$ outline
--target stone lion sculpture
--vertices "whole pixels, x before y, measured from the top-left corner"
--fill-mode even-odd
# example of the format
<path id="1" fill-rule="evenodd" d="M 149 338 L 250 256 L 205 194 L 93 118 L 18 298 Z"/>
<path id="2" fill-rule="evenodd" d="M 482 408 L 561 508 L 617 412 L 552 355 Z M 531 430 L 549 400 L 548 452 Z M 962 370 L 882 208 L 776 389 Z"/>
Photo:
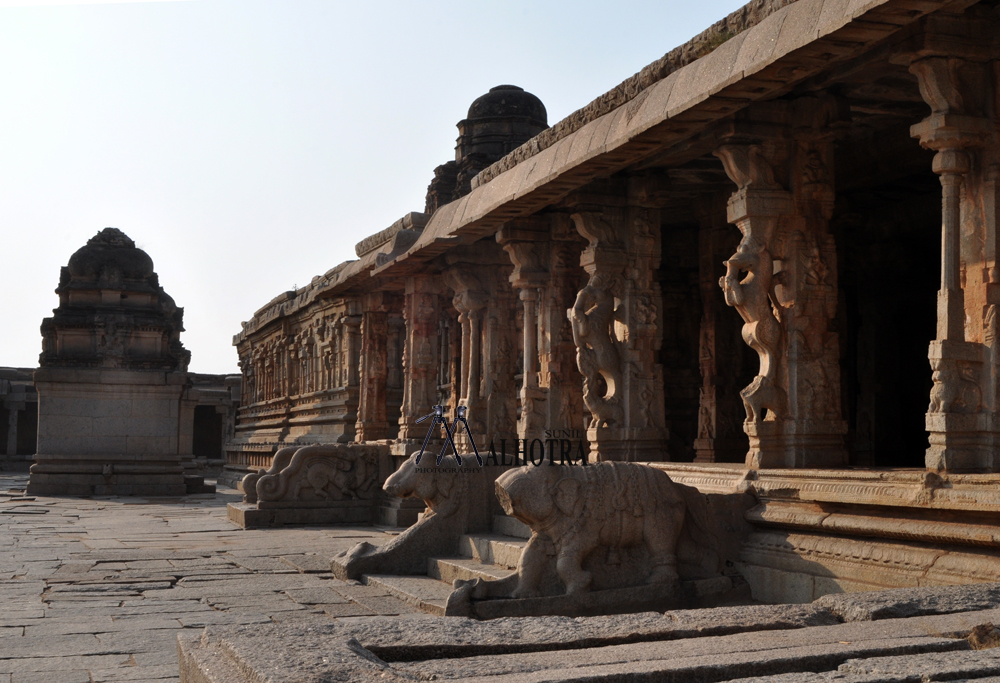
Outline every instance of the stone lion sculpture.
<path id="1" fill-rule="evenodd" d="M 403 498 L 414 497 L 422 499 L 428 508 L 419 521 L 387 544 L 379 546 L 364 542 L 334 557 L 330 569 L 338 579 L 356 579 L 365 574 L 426 574 L 428 557 L 456 554 L 460 537 L 469 531 L 487 529 L 495 508 L 483 496 L 493 497 L 490 492 L 494 480 L 487 472 L 490 468 L 476 474 L 463 474 L 453 457 L 446 457 L 440 466 L 435 466 L 433 458 L 421 468 L 416 465 L 414 454 L 384 482 L 383 489 L 388 494 Z"/>
<path id="2" fill-rule="evenodd" d="M 517 585 L 511 597 L 524 598 L 539 596 L 542 578 L 554 552 L 555 570 L 569 596 L 591 590 L 592 575 L 584 569 L 584 560 L 601 545 L 608 548 L 607 563 L 617 563 L 620 552 L 627 548 L 644 545 L 648 552 L 646 584 L 678 583 L 677 548 L 685 518 L 686 504 L 683 490 L 662 471 L 635 463 L 603 462 L 586 467 L 558 466 L 524 467 L 508 471 L 496 480 L 496 493 L 506 513 L 528 525 L 533 533 L 520 558 Z"/>

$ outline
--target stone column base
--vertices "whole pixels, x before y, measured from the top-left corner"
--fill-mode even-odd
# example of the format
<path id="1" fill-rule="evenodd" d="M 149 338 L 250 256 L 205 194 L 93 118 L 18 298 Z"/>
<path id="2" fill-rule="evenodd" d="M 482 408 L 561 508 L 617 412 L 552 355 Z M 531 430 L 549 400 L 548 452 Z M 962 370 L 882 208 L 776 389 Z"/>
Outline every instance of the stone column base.
<path id="1" fill-rule="evenodd" d="M 377 510 L 377 524 L 381 525 L 399 527 L 410 527 L 418 521 L 418 515 L 426 509 L 424 502 L 416 498 L 404 498 L 392 497 L 385 495 L 382 499 Z"/>
<path id="2" fill-rule="evenodd" d="M 419 452 L 424 440 L 407 439 L 395 440 L 390 445 L 390 454 L 395 457 L 407 458 L 414 453 Z M 425 457 L 430 453 L 436 458 L 444 443 L 444 439 L 435 439 L 433 438 L 428 441 L 425 452 Z M 450 447 L 448 453 L 451 453 Z"/>
<path id="3" fill-rule="evenodd" d="M 804 468 L 835 468 L 844 467 L 849 463 L 843 441 L 843 436 L 847 430 L 846 422 L 838 421 L 809 421 L 777 420 L 758 423 L 744 422 L 744 431 L 749 435 L 750 447 L 746 457 L 746 466 L 755 469 Z"/>
<path id="4" fill-rule="evenodd" d="M 387 422 L 360 422 L 356 423 L 355 440 L 358 442 L 375 441 L 387 439 L 390 432 L 390 424 Z"/>
<path id="5" fill-rule="evenodd" d="M 696 455 L 694 462 L 701 463 L 723 462 L 728 463 L 743 463 L 746 457 L 746 443 L 743 439 L 735 438 L 706 438 L 704 439 L 695 439 L 694 444 Z"/>
<path id="6" fill-rule="evenodd" d="M 188 447 L 181 447 L 183 396 L 188 379 L 186 373 L 118 369 L 74 368 L 41 368 L 35 371 L 34 380 L 39 395 L 38 442 L 35 463 L 30 470 L 28 493 L 43 495 L 116 495 L 167 496 L 184 495 L 187 491 L 184 479 L 185 464 L 196 465 Z"/>
<path id="7" fill-rule="evenodd" d="M 31 466 L 27 493 L 33 495 L 108 496 L 185 496 L 186 490 L 183 467 L 178 456 L 158 456 L 154 459 L 145 459 L 116 455 L 67 456 L 63 455 L 37 454 L 35 464 Z"/>
<path id="8" fill-rule="evenodd" d="M 924 417 L 930 445 L 925 454 L 926 468 L 937 471 L 997 471 L 1000 466 L 1000 460 L 997 456 L 995 444 L 997 435 L 988 431 L 988 414 L 929 413 Z"/>
<path id="9" fill-rule="evenodd" d="M 667 446 L 668 436 L 665 431 L 657 428 L 610 428 L 591 428 L 587 430 L 587 438 L 590 444 L 590 462 L 609 461 L 647 462 L 670 460 Z"/>

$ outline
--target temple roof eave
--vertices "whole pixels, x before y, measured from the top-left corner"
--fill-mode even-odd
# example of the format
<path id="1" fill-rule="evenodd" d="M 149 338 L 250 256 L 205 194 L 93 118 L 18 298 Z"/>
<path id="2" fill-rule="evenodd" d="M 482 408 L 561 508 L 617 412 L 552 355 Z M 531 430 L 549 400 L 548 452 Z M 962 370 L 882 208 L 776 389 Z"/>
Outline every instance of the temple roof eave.
<path id="1" fill-rule="evenodd" d="M 794 86 L 839 61 L 849 59 L 929 13 L 948 6 L 967 6 L 971 0 L 799 0 L 778 10 L 700 58 L 680 68 L 643 90 L 629 102 L 595 119 L 435 212 L 418 240 L 407 252 L 373 269 L 371 274 L 398 276 L 412 272 L 453 245 L 483 238 L 513 218 L 528 216 L 597 178 L 617 172 L 664 148 L 695 137 L 755 101 L 772 99 L 790 91 Z"/>
<path id="2" fill-rule="evenodd" d="M 666 75 L 618 107 L 598 117 L 475 188 L 465 196 L 439 208 L 424 224 L 412 244 L 405 249 L 379 246 L 355 261 L 342 263 L 306 288 L 316 291 L 287 293 L 263 307 L 234 339 L 234 344 L 277 318 L 288 316 L 319 297 L 341 296 L 367 286 L 368 276 L 402 277 L 423 270 L 428 262 L 454 247 L 486 237 L 514 218 L 529 216 L 598 178 L 613 174 L 673 146 L 687 144 L 754 102 L 777 98 L 831 65 L 859 56 L 880 41 L 930 13 L 946 7 L 964 8 L 974 0 L 797 0 L 773 12 L 703 56 Z M 401 227 L 395 224 L 365 240 L 395 239 Z"/>
<path id="3" fill-rule="evenodd" d="M 386 258 L 395 251 L 403 251 L 401 245 L 409 246 L 427 222 L 426 215 L 416 212 L 409 212 L 388 228 L 372 235 L 358 243 L 355 251 L 361 254 L 359 259 L 345 261 L 330 269 L 324 275 L 314 277 L 310 284 L 296 290 L 284 292 L 256 311 L 250 321 L 243 323 L 243 329 L 232 338 L 234 346 L 246 341 L 247 337 L 275 321 L 297 313 L 317 300 L 344 295 L 352 289 L 367 283 L 370 272 L 377 264 L 380 257 Z"/>

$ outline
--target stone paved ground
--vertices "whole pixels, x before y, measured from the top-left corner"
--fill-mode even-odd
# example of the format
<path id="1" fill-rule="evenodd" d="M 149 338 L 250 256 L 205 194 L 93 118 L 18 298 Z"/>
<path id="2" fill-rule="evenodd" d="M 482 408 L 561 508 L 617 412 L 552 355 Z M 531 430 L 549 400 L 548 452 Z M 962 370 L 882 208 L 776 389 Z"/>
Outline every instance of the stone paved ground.
<path id="1" fill-rule="evenodd" d="M 28 475 L 0 473 L 0 683 L 75 683 L 111 681 L 178 681 L 176 637 L 180 629 L 199 629 L 208 624 L 255 624 L 309 620 L 353 619 L 374 615 L 421 616 L 413 608 L 377 589 L 334 579 L 329 573 L 329 557 L 363 540 L 382 544 L 391 534 L 372 528 L 241 530 L 227 520 L 225 503 L 241 499 L 237 490 L 225 489 L 214 495 L 194 495 L 181 498 L 34 498 L 22 496 Z"/>

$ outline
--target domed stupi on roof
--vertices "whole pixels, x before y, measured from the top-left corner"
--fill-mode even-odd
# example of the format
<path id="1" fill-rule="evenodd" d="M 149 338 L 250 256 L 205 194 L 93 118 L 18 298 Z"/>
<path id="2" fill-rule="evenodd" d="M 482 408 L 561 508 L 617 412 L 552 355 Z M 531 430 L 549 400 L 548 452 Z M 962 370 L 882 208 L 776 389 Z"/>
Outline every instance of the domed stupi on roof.
<path id="1" fill-rule="evenodd" d="M 546 109 L 538 97 L 515 85 L 498 85 L 472 102 L 466 118 L 458 122 L 459 136 L 457 140 L 455 160 L 435 168 L 435 177 L 428 188 L 425 213 L 431 214 L 439 207 L 463 196 L 471 191 L 471 180 L 482 170 L 500 159 L 548 127 Z"/>
<path id="2" fill-rule="evenodd" d="M 180 342 L 183 312 L 159 284 L 151 257 L 118 228 L 105 228 L 74 253 L 62 269 L 58 288 L 59 306 L 41 324 L 43 347 L 34 379 L 39 395 L 38 444 L 28 490 L 41 495 L 183 495 L 186 491 L 182 461 L 192 458 L 193 408 L 186 399 L 190 383 L 187 371 L 190 354 Z"/>

